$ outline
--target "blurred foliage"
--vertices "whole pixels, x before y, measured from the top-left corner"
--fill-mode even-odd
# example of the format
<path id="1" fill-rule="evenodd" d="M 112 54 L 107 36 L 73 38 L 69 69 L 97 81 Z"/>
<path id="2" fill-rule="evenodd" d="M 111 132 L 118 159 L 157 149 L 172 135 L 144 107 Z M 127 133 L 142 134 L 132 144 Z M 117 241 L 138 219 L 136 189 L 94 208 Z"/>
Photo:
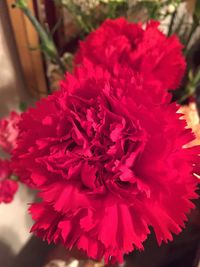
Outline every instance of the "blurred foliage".
<path id="1" fill-rule="evenodd" d="M 151 0 L 147 1 L 136 1 L 136 3 L 132 5 L 129 6 L 129 13 L 133 13 L 130 15 L 134 16 L 134 15 L 139 12 L 146 11 L 146 15 L 145 20 L 153 19 L 156 20 L 161 20 L 175 11 L 180 3 L 181 3 L 181 0 L 165 0 L 161 1 L 157 0 Z"/>
<path id="2" fill-rule="evenodd" d="M 74 18 L 76 22 L 80 28 L 83 36 L 89 33 L 95 29 L 98 28 L 101 23 L 107 18 L 111 18 L 113 19 L 122 16 L 127 12 L 128 8 L 128 4 L 126 0 L 54 0 L 57 5 L 62 6 L 68 10 L 69 12 Z"/>

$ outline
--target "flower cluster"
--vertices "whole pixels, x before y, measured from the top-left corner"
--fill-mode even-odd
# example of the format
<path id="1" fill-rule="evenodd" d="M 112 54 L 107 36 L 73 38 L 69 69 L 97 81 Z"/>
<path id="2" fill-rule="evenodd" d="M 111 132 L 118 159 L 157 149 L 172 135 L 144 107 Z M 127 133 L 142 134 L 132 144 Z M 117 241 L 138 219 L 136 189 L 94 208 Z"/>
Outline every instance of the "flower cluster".
<path id="1" fill-rule="evenodd" d="M 80 11 L 86 14 L 87 15 L 89 15 L 95 8 L 99 7 L 102 3 L 106 4 L 114 2 L 122 2 L 125 0 L 61 0 L 61 3 L 66 6 L 72 6 L 74 5 L 80 8 Z"/>
<path id="2" fill-rule="evenodd" d="M 10 203 L 13 199 L 13 197 L 17 190 L 18 186 L 16 182 L 10 179 L 8 178 L 10 178 L 12 174 L 12 170 L 10 161 L 6 160 L 1 160 L 0 158 L 0 203 Z"/>
<path id="3" fill-rule="evenodd" d="M 197 172 L 199 147 L 185 148 L 186 144 L 195 138 L 190 129 L 185 128 L 186 124 L 177 112 L 178 106 L 171 102 L 171 96 L 165 89 L 174 89 L 179 83 L 184 70 L 184 61 L 181 54 L 181 46 L 175 37 L 169 39 L 157 30 L 154 24 L 150 24 L 144 31 L 140 25 L 128 24 L 124 19 L 106 22 L 83 43 L 76 59 L 82 66 L 75 68 L 73 75 L 67 74 L 66 79 L 62 81 L 60 90 L 38 102 L 35 108 L 31 108 L 23 114 L 19 124 L 20 132 L 17 146 L 13 153 L 13 162 L 16 171 L 24 182 L 38 189 L 41 202 L 32 204 L 30 211 L 35 222 L 32 230 L 36 235 L 49 242 L 62 243 L 68 250 L 75 246 L 85 251 L 89 257 L 99 260 L 104 258 L 105 262 L 121 262 L 124 254 L 142 248 L 152 226 L 159 244 L 173 239 L 172 234 L 180 233 L 187 219 L 186 215 L 193 207 L 191 200 L 197 197 L 195 192 L 197 181 L 193 174 Z"/>
<path id="4" fill-rule="evenodd" d="M 18 113 L 12 111 L 8 117 L 0 120 L 0 146 L 4 152 L 10 155 L 15 147 L 16 146 L 16 142 L 18 135 L 18 126 L 17 126 L 20 117 Z M 0 159 L 0 203 L 5 202 L 3 203 L 8 203 L 12 201 L 13 197 L 17 190 L 18 186 L 16 181 L 12 180 L 11 179 L 12 174 L 13 174 L 10 160 L 6 160 Z"/>
<path id="5" fill-rule="evenodd" d="M 61 0 L 61 2 L 64 6 L 71 7 L 75 6 L 77 8 L 81 10 L 78 12 L 83 12 L 83 14 L 90 15 L 93 10 L 99 6 L 101 1 L 99 0 Z"/>
<path id="6" fill-rule="evenodd" d="M 11 112 L 8 118 L 1 119 L 0 122 L 0 146 L 6 153 L 10 154 L 15 147 L 16 146 L 16 142 L 18 135 L 18 129 L 17 125 L 19 121 L 20 117 L 18 113 L 14 112 Z"/>

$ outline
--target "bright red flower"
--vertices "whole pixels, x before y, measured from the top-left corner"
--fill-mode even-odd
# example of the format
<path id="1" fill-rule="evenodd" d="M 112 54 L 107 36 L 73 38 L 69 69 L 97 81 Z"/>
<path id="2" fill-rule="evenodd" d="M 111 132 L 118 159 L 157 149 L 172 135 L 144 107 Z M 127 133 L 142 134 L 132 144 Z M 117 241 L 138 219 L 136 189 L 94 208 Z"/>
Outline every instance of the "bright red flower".
<path id="1" fill-rule="evenodd" d="M 184 226 L 187 219 L 186 215 L 194 205 L 190 200 L 197 197 L 195 192 L 197 180 L 193 175 L 197 164 L 199 148 L 183 148 L 186 144 L 194 138 L 190 130 L 185 128 L 185 121 L 180 119 L 180 114 L 176 113 L 178 107 L 174 103 L 170 103 L 170 95 L 161 90 L 159 81 L 144 86 L 144 80 L 130 69 L 116 65 L 112 75 L 100 67 L 93 67 L 89 62 L 85 62 L 83 67 L 76 70 L 75 76 L 68 75 L 62 83 L 62 89 L 51 96 L 38 102 L 36 108 L 31 108 L 22 115 L 22 119 L 19 124 L 20 132 L 18 147 L 15 149 L 13 159 L 16 169 L 22 176 L 23 181 L 33 184 L 40 191 L 41 203 L 32 204 L 30 211 L 35 222 L 32 230 L 36 235 L 49 242 L 62 243 L 70 250 L 73 246 L 85 250 L 89 257 L 96 259 L 104 258 L 106 262 L 122 261 L 123 255 L 135 249 L 143 249 L 143 243 L 150 231 L 150 225 L 154 230 L 159 244 L 173 239 L 172 234 L 178 234 Z"/>
<path id="2" fill-rule="evenodd" d="M 4 151 L 10 154 L 15 147 L 16 146 L 16 142 L 18 135 L 18 129 L 17 125 L 19 121 L 20 116 L 19 114 L 15 112 L 11 112 L 9 116 L 6 118 L 0 120 L 0 145 Z"/>
<path id="3" fill-rule="evenodd" d="M 10 180 L 10 176 L 12 175 L 12 171 L 10 163 L 8 160 L 1 160 L 0 158 L 0 203 L 10 203 L 13 199 L 15 193 L 16 193 L 18 186 L 18 185 L 16 181 Z"/>
<path id="4" fill-rule="evenodd" d="M 80 42 L 80 49 L 75 58 L 75 64 L 82 64 L 83 59 L 87 58 L 95 64 L 99 64 L 111 70 L 116 63 L 124 64 L 132 68 L 143 75 L 146 80 L 157 80 L 161 82 L 163 89 L 176 89 L 178 86 L 184 73 L 185 67 L 185 61 L 181 52 L 182 46 L 176 36 L 166 37 L 158 28 L 159 22 L 150 22 L 144 30 L 142 26 L 143 25 L 131 23 L 122 18 L 119 18 L 115 20 L 107 20 L 95 31 L 90 34 L 85 40 Z"/>

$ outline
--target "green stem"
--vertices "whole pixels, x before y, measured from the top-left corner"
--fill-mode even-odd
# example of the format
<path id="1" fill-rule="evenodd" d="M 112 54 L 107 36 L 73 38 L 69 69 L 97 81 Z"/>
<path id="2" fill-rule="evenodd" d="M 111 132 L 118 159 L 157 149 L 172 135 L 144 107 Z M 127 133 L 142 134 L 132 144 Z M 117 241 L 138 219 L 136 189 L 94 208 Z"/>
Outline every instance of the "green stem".
<path id="1" fill-rule="evenodd" d="M 200 68 L 196 73 L 192 78 L 192 79 L 188 81 L 188 83 L 186 87 L 186 93 L 180 97 L 179 102 L 180 103 L 184 102 L 186 100 L 195 93 L 196 88 L 198 85 L 200 81 Z"/>
<path id="2" fill-rule="evenodd" d="M 44 54 L 49 58 L 58 64 L 63 73 L 67 72 L 65 66 L 60 59 L 59 54 L 52 38 L 44 29 L 34 15 L 33 17 L 33 15 L 28 7 L 27 2 L 26 0 L 16 0 L 16 2 L 15 6 L 21 9 L 24 14 L 25 14 L 32 24 L 38 33 L 41 41 L 41 49 Z"/>
<path id="3" fill-rule="evenodd" d="M 87 24 L 84 20 L 81 15 L 74 15 L 75 19 L 80 26 L 87 34 L 91 32 L 92 30 L 90 26 L 88 25 Z"/>
<path id="4" fill-rule="evenodd" d="M 194 33 L 199 25 L 200 24 L 194 23 L 193 23 L 188 36 L 187 41 L 186 39 L 185 47 L 184 51 L 186 52 L 189 44 L 191 40 Z"/>
<path id="5" fill-rule="evenodd" d="M 177 12 L 177 10 L 175 10 L 171 17 L 171 18 L 168 31 L 168 35 L 169 37 L 172 33 L 174 22 Z"/>
<path id="6" fill-rule="evenodd" d="M 183 15 L 180 19 L 178 23 L 174 32 L 179 36 L 180 39 L 181 37 L 180 31 L 182 26 L 184 25 L 185 15 Z"/>
<path id="7" fill-rule="evenodd" d="M 81 10 L 77 10 L 77 7 L 75 5 L 71 4 L 62 3 L 62 6 L 70 12 L 73 16 L 77 24 L 83 29 L 86 34 L 90 33 L 93 29 L 91 24 L 90 26 L 87 21 L 87 20 L 84 19 L 83 14 L 79 11 Z"/>
<path id="8" fill-rule="evenodd" d="M 194 94 L 195 90 L 195 88 L 193 87 L 189 87 L 188 85 L 187 89 L 188 87 L 186 94 L 182 95 L 179 99 L 178 101 L 180 104 L 184 102 L 186 100 L 191 96 Z"/>

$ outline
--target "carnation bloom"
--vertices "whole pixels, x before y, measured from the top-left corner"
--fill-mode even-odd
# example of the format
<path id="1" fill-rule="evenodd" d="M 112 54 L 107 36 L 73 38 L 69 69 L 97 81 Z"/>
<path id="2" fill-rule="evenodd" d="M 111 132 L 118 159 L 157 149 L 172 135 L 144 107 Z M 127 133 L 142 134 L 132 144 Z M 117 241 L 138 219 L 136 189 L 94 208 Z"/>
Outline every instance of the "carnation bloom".
<path id="1" fill-rule="evenodd" d="M 11 112 L 9 116 L 7 118 L 3 119 L 0 120 L 0 145 L 5 152 L 10 153 L 14 148 L 16 144 L 16 140 L 18 135 L 18 129 L 17 125 L 19 121 L 20 116 L 19 114 L 15 112 Z"/>
<path id="2" fill-rule="evenodd" d="M 12 175 L 12 171 L 10 163 L 8 160 L 1 160 L 0 158 L 0 203 L 4 202 L 5 203 L 10 203 L 13 199 L 13 197 L 17 190 L 18 186 L 18 185 L 16 181 L 10 180 L 10 176 Z"/>
<path id="3" fill-rule="evenodd" d="M 89 257 L 99 260 L 104 257 L 105 262 L 122 261 L 124 253 L 128 253 L 135 249 L 142 250 L 144 241 L 150 232 L 149 227 L 153 228 L 158 242 L 173 240 L 172 234 L 178 234 L 182 229 L 187 219 L 186 215 L 194 205 L 190 200 L 197 197 L 195 192 L 197 180 L 193 175 L 197 166 L 199 147 L 187 148 L 183 146 L 194 138 L 190 129 L 185 129 L 186 124 L 184 120 L 180 120 L 176 104 L 170 102 L 170 95 L 161 89 L 160 83 L 156 82 L 144 86 L 144 79 L 132 70 L 118 65 L 114 66 L 112 75 L 98 66 L 85 62 L 84 67 L 77 69 L 74 76 L 68 75 L 61 85 L 63 89 L 38 102 L 35 108 L 31 108 L 22 115 L 22 119 L 19 124 L 20 130 L 18 145 L 13 154 L 13 159 L 16 170 L 24 181 L 35 186 L 40 191 L 41 202 L 31 205 L 30 211 L 35 222 L 32 230 L 36 235 L 49 242 L 63 243 L 66 248 L 70 249 L 75 246 L 79 249 L 83 249 Z"/>
<path id="4" fill-rule="evenodd" d="M 200 123 L 198 111 L 195 103 L 193 102 L 192 102 L 187 105 L 183 106 L 180 107 L 179 112 L 179 113 L 183 114 L 183 117 L 187 122 L 188 127 L 192 129 L 194 133 L 196 138 L 186 146 L 191 147 L 195 145 L 200 145 Z"/>
<path id="5" fill-rule="evenodd" d="M 148 24 L 145 29 L 139 24 L 130 23 L 123 18 L 119 18 L 115 20 L 107 20 L 95 31 L 90 34 L 85 40 L 80 42 L 80 48 L 75 58 L 75 64 L 82 64 L 83 59 L 87 58 L 95 64 L 99 64 L 111 70 L 116 62 L 127 65 L 143 75 L 146 80 L 157 80 L 162 82 L 163 89 L 176 89 L 181 81 L 185 68 L 185 61 L 181 52 L 182 46 L 176 36 L 166 37 L 158 28 L 159 23 L 153 21 Z"/>

